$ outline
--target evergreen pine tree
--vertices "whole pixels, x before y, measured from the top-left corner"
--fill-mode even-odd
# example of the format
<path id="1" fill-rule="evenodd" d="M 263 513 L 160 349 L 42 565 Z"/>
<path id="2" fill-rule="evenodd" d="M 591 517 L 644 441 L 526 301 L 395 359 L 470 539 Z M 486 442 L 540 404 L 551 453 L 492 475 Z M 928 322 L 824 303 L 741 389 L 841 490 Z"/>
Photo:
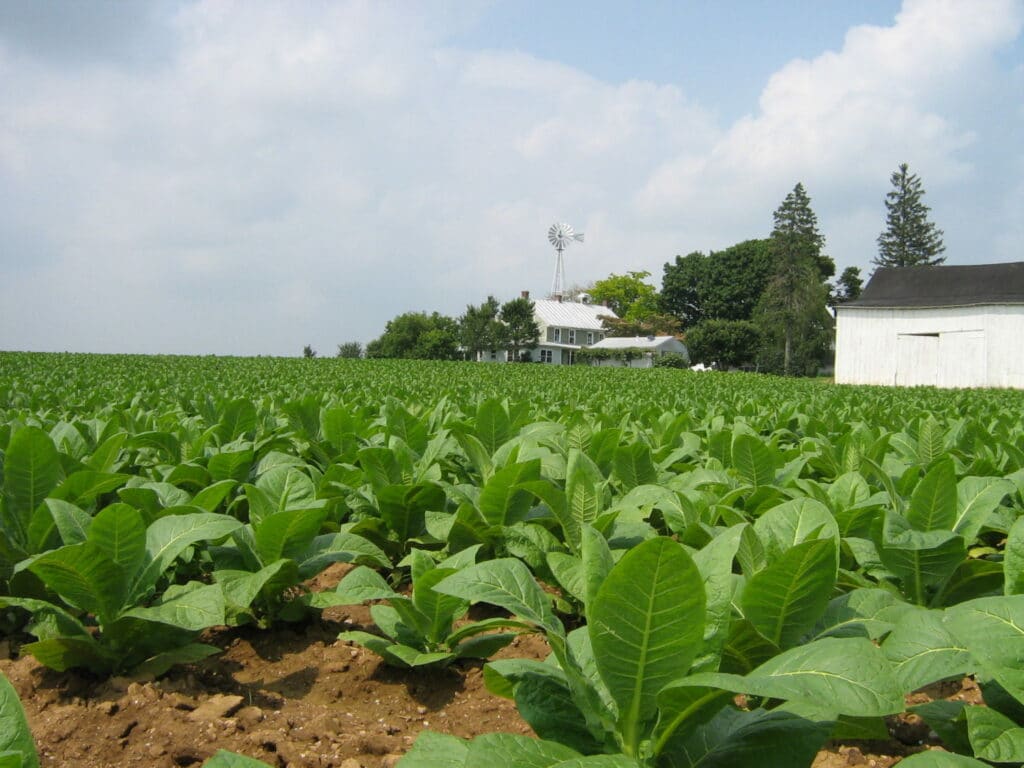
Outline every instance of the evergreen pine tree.
<path id="1" fill-rule="evenodd" d="M 931 266 L 942 264 L 946 258 L 939 255 L 945 251 L 942 237 L 943 232 L 928 220 L 929 207 L 922 202 L 924 192 L 919 176 L 909 173 L 908 164 L 904 163 L 891 175 L 892 190 L 886 194 L 887 223 L 886 228 L 878 238 L 879 253 L 872 263 L 882 267 Z"/>
<path id="2" fill-rule="evenodd" d="M 765 351 L 768 358 L 776 359 L 781 350 L 781 364 L 768 362 L 770 369 L 778 366 L 783 374 L 804 373 L 814 367 L 822 328 L 827 326 L 826 298 L 827 290 L 824 280 L 834 274 L 834 261 L 822 253 L 825 240 L 818 230 L 816 216 L 810 206 L 810 199 L 799 182 L 774 213 L 774 227 L 771 238 L 775 269 L 760 300 L 756 314 L 769 347 Z M 794 356 L 800 358 L 795 366 Z"/>

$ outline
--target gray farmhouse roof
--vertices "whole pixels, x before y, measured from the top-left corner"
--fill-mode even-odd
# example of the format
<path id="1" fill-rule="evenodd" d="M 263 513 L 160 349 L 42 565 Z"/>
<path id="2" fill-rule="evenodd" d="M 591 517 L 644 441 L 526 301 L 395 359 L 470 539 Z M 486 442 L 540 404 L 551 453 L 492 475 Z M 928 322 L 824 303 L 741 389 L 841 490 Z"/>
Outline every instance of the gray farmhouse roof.
<path id="1" fill-rule="evenodd" d="M 599 304 L 587 304 L 570 300 L 560 301 L 545 299 L 534 300 L 534 315 L 542 325 L 599 331 L 605 330 L 600 316 L 618 317 L 614 311 L 609 308 Z"/>
<path id="2" fill-rule="evenodd" d="M 685 349 L 684 345 L 673 336 L 655 336 L 653 337 L 607 337 L 589 348 L 594 349 L 642 349 L 655 350 L 665 346 L 670 346 Z"/>
<path id="3" fill-rule="evenodd" d="M 1024 262 L 978 265 L 893 267 L 880 267 L 874 272 L 858 300 L 842 303 L 839 307 L 888 308 L 905 308 L 956 307 L 1001 304 L 1024 304 Z"/>

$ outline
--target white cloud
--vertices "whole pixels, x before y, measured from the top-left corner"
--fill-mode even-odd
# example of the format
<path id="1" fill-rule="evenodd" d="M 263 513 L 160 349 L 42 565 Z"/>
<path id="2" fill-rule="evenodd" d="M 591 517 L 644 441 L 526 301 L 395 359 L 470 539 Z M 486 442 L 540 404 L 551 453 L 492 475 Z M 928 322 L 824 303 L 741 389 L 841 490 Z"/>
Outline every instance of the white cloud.
<path id="1" fill-rule="evenodd" d="M 905 160 L 928 181 L 937 185 L 956 183 L 971 172 L 970 158 L 964 152 L 977 140 L 971 119 L 966 119 L 957 102 L 989 71 L 992 52 L 1021 33 L 1021 4 L 999 0 L 973 4 L 943 0 L 908 0 L 892 27 L 856 27 L 848 33 L 841 51 L 824 53 L 813 60 L 793 60 L 770 78 L 761 96 L 759 111 L 736 122 L 707 154 L 681 154 L 656 171 L 636 199 L 637 208 L 661 217 L 696 207 L 710 219 L 724 221 L 736 213 L 732 201 L 743 201 L 746 211 L 738 214 L 742 221 L 752 212 L 768 223 L 770 212 L 798 180 L 805 183 L 813 199 L 838 189 L 847 197 L 870 193 L 881 200 L 890 171 Z"/>
<path id="2" fill-rule="evenodd" d="M 767 79 L 758 112 L 724 128 L 674 85 L 635 81 L 610 85 L 574 68 L 514 51 L 452 49 L 446 41 L 467 7 L 377 3 L 246 3 L 209 0 L 162 8 L 141 37 L 163 53 L 144 67 L 127 53 L 105 59 L 90 47 L 86 64 L 53 55 L 55 47 L 0 46 L 0 99 L 0 240 L 10 246 L 0 250 L 0 348 L 297 354 L 307 342 L 327 354 L 340 340 L 373 338 L 400 311 L 426 309 L 456 314 L 492 293 L 506 300 L 525 288 L 542 295 L 550 284 L 554 256 L 544 236 L 551 222 L 567 219 L 588 236 L 567 254 L 566 280 L 577 283 L 632 269 L 649 269 L 659 281 L 662 264 L 677 253 L 720 247 L 768 232 L 773 210 L 797 180 L 805 181 L 836 256 L 862 253 L 878 234 L 868 211 L 882 199 L 890 170 L 906 158 L 933 192 L 982 176 L 975 164 L 989 129 L 958 106 L 973 97 L 1020 127 L 1019 104 L 1002 105 L 975 87 L 979 78 L 1022 78 L 999 70 L 992 53 L 1020 33 L 1021 3 L 908 2 L 892 27 L 853 28 L 840 51 L 792 62 Z M 1011 212 L 994 211 L 988 223 L 1005 254 L 1020 248 L 1020 230 L 1005 224 Z"/>

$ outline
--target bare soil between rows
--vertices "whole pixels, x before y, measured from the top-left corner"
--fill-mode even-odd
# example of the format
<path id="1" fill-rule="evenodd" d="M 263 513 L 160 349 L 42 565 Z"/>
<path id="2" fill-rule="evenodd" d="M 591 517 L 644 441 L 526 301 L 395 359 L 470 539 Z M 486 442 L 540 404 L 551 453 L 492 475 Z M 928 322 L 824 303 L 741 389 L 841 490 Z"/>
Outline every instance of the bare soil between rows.
<path id="1" fill-rule="evenodd" d="M 219 749 L 228 749 L 285 768 L 385 768 L 394 765 L 424 728 L 469 738 L 487 732 L 533 733 L 519 717 L 512 702 L 490 694 L 483 683 L 481 662 L 464 663 L 438 670 L 399 670 L 385 666 L 372 652 L 335 639 L 341 630 L 373 628 L 366 607 L 329 609 L 316 621 L 288 628 L 224 630 L 209 639 L 226 651 L 197 665 L 176 668 L 160 679 L 96 678 L 72 672 L 58 673 L 42 667 L 31 657 L 18 658 L 16 642 L 0 646 L 0 669 L 11 681 L 22 700 L 43 768 L 72 765 L 84 768 L 143 766 L 155 768 L 199 766 Z M 826 745 L 813 764 L 814 768 L 864 765 L 870 768 L 887 768 L 908 754 L 935 746 L 925 725 L 909 715 L 890 721 L 891 740 Z M 543 659 L 549 650 L 540 636 L 522 636 L 497 656 Z M 930 693 L 979 703 L 977 687 L 969 680 Z M 928 698 L 918 693 L 914 704 Z"/>

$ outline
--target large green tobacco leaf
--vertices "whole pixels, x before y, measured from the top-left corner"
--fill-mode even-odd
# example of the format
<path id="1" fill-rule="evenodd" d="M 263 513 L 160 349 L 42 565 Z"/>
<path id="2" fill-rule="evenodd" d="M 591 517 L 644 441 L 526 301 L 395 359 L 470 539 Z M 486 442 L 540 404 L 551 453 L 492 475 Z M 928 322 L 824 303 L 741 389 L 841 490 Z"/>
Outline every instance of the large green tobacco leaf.
<path id="1" fill-rule="evenodd" d="M 934 750 L 930 750 L 907 757 L 900 761 L 899 766 L 907 768 L 990 768 L 988 764 L 967 756 Z"/>
<path id="2" fill-rule="evenodd" d="M 644 724 L 655 716 L 657 692 L 670 680 L 685 674 L 700 650 L 703 638 L 706 602 L 702 576 L 691 558 L 679 544 L 668 538 L 661 537 L 646 541 L 630 550 L 611 571 L 587 611 L 589 633 L 599 673 L 619 708 L 619 727 L 628 749 L 635 749 L 641 737 Z"/>
<path id="3" fill-rule="evenodd" d="M 811 704 L 820 709 L 853 716 L 867 717 L 891 714 L 903 710 L 903 692 L 889 663 L 880 649 L 865 638 L 824 638 L 786 651 L 763 664 L 746 676 L 717 673 L 698 674 L 679 682 L 680 685 L 717 687 L 730 691 Z"/>
<path id="4" fill-rule="evenodd" d="M 268 764 L 256 759 L 243 755 L 227 751 L 222 749 L 217 751 L 212 757 L 203 764 L 202 768 L 271 768 Z"/>
<path id="5" fill-rule="evenodd" d="M 743 481 L 756 488 L 773 484 L 775 477 L 775 463 L 770 450 L 761 439 L 750 434 L 742 433 L 733 437 L 731 455 L 732 463 L 740 477 Z"/>
<path id="6" fill-rule="evenodd" d="M 816 637 L 866 637 L 876 641 L 893 630 L 903 615 L 914 608 L 889 590 L 870 588 L 858 588 L 833 599 L 815 628 Z"/>
<path id="7" fill-rule="evenodd" d="M 492 526 L 509 525 L 523 519 L 528 511 L 532 502 L 532 494 L 518 487 L 522 483 L 541 479 L 541 463 L 538 458 L 527 462 L 510 464 L 495 473 L 486 483 L 481 490 L 478 505 L 479 510 L 485 521 Z"/>
<path id="8" fill-rule="evenodd" d="M 528 569 L 521 561 L 511 558 L 502 558 L 472 565 L 446 578 L 433 587 L 436 591 L 458 597 L 471 602 L 485 602 L 498 606 L 559 636 L 564 635 L 564 629 L 553 613 L 550 599 L 539 586 Z"/>
<path id="9" fill-rule="evenodd" d="M 237 398 L 224 403 L 218 426 L 222 443 L 227 443 L 255 432 L 257 425 L 257 413 L 255 405 L 249 400 L 245 398 Z"/>
<path id="10" fill-rule="evenodd" d="M 88 529 L 87 539 L 127 576 L 134 574 L 142 563 L 146 552 L 146 527 L 141 514 L 134 508 L 126 504 L 117 503 L 106 507 L 96 515 Z"/>
<path id="11" fill-rule="evenodd" d="M 602 491 L 604 484 L 604 479 L 597 465 L 585 454 L 575 449 L 570 449 L 566 473 L 566 509 L 565 516 L 568 520 L 564 525 L 567 539 L 576 550 L 580 546 L 582 526 L 593 524 L 602 509 Z"/>
<path id="12" fill-rule="evenodd" d="M 768 640 L 783 648 L 795 645 L 801 637 L 812 629 L 832 597 L 837 571 L 837 549 L 834 539 L 819 539 L 804 542 L 790 548 L 773 563 L 764 568 L 749 579 L 742 595 L 742 609 L 745 616 Z"/>
<path id="13" fill-rule="evenodd" d="M 607 541 L 602 534 L 590 525 L 584 525 L 581 532 L 582 541 L 579 556 L 552 551 L 547 554 L 547 562 L 559 583 L 569 594 L 585 605 L 589 605 L 615 563 Z"/>
<path id="14" fill-rule="evenodd" d="M 731 527 L 722 532 L 693 556 L 694 561 L 703 578 L 706 598 L 706 612 L 702 652 L 694 661 L 694 671 L 714 670 L 718 668 L 727 638 L 732 617 L 732 602 L 735 584 L 733 565 L 744 531 L 748 526 L 744 525 Z"/>
<path id="15" fill-rule="evenodd" d="M 403 483 L 402 469 L 392 449 L 384 447 L 371 447 L 362 449 L 358 453 L 358 461 L 365 473 L 367 478 L 375 490 L 388 485 Z"/>
<path id="16" fill-rule="evenodd" d="M 158 579 L 170 565 L 186 548 L 199 541 L 224 538 L 242 526 L 240 522 L 228 516 L 214 513 L 193 513 L 163 517 L 151 524 L 146 533 L 146 555 L 143 566 L 136 574 L 129 591 L 128 602 L 137 603 L 152 590 Z"/>
<path id="17" fill-rule="evenodd" d="M 220 452 L 211 456 L 207 464 L 207 468 L 213 481 L 233 480 L 239 482 L 248 480 L 256 454 L 251 450 L 242 450 L 240 451 Z"/>
<path id="18" fill-rule="evenodd" d="M 1020 517 L 1013 524 L 1008 533 L 1004 551 L 1004 590 L 1007 595 L 1024 593 L 1024 517 Z"/>
<path id="19" fill-rule="evenodd" d="M 946 439 L 945 430 L 934 415 L 930 415 L 921 421 L 918 427 L 917 457 L 921 464 L 928 466 L 945 453 L 946 445 Z"/>
<path id="20" fill-rule="evenodd" d="M 117 664 L 118 660 L 115 655 L 90 637 L 52 637 L 23 645 L 21 651 L 34 657 L 40 664 L 59 672 L 74 668 L 87 669 L 99 675 L 107 675 Z"/>
<path id="21" fill-rule="evenodd" d="M 927 531 L 920 531 L 911 527 L 908 519 L 890 511 L 885 516 L 879 553 L 883 565 L 901 580 L 904 594 L 919 605 L 928 603 L 929 591 L 937 588 L 949 578 L 966 555 L 966 548 L 963 538 L 949 530 L 938 529 Z"/>
<path id="22" fill-rule="evenodd" d="M 298 556 L 299 575 L 302 580 L 312 578 L 333 562 L 352 562 L 386 569 L 391 567 L 391 563 L 386 554 L 381 549 L 364 537 L 345 531 L 332 534 L 322 534 L 314 538 L 307 549 Z"/>
<path id="23" fill-rule="evenodd" d="M 652 460 L 650 447 L 646 443 L 640 442 L 634 442 L 628 445 L 617 448 L 614 455 L 614 461 L 615 473 L 626 491 L 641 485 L 657 483 L 658 474 Z"/>
<path id="24" fill-rule="evenodd" d="M 247 614 L 250 607 L 263 590 L 273 587 L 274 582 L 280 581 L 289 586 L 294 584 L 299 580 L 295 562 L 287 559 L 280 559 L 254 572 L 239 570 L 217 569 L 212 576 L 222 588 L 226 605 L 226 623 L 231 624 L 236 623 L 238 616 Z"/>
<path id="25" fill-rule="evenodd" d="M 25 768 L 38 768 L 39 762 L 33 739 L 22 707 L 16 692 L 4 675 L 0 674 L 0 756 L 4 753 L 15 753 L 20 756 L 20 761 L 11 765 L 19 765 Z"/>
<path id="26" fill-rule="evenodd" d="M 207 585 L 195 581 L 182 586 L 172 586 L 165 592 L 159 603 L 151 606 L 133 608 L 122 613 L 124 617 L 164 624 L 188 631 L 199 631 L 210 627 L 225 624 L 225 599 L 223 589 L 217 584 Z"/>
<path id="27" fill-rule="evenodd" d="M 170 432 L 162 431 L 148 431 L 134 434 L 127 440 L 126 447 L 134 449 L 146 449 L 155 451 L 159 457 L 172 464 L 177 464 L 181 459 L 181 446 L 179 438 Z"/>
<path id="28" fill-rule="evenodd" d="M 920 531 L 951 531 L 957 520 L 957 488 L 953 463 L 947 459 L 936 463 L 915 488 L 906 512 L 906 518 L 913 529 Z"/>
<path id="29" fill-rule="evenodd" d="M 404 768 L 463 768 L 469 748 L 468 742 L 451 735 L 437 733 L 430 731 L 423 731 L 416 739 L 412 747 L 399 761 L 398 765 Z"/>
<path id="30" fill-rule="evenodd" d="M 63 476 L 59 455 L 50 436 L 37 427 L 26 427 L 16 431 L 11 438 L 4 457 L 3 470 L 3 494 L 5 503 L 0 508 L 3 512 L 3 528 L 12 543 L 22 548 L 26 547 L 29 522 L 33 511 L 59 483 Z"/>
<path id="31" fill-rule="evenodd" d="M 985 477 L 963 477 L 957 485 L 957 513 L 954 529 L 969 543 L 974 541 L 992 513 L 999 505 L 1003 498 L 1013 492 L 1014 486 L 1010 481 L 1003 478 Z"/>
<path id="32" fill-rule="evenodd" d="M 494 398 L 482 401 L 477 410 L 475 428 L 476 436 L 489 455 L 493 455 L 497 449 L 512 437 L 512 431 L 510 419 L 502 403 Z"/>
<path id="33" fill-rule="evenodd" d="M 389 531 L 394 534 L 398 541 L 403 543 L 422 534 L 425 528 L 425 515 L 428 510 L 443 510 L 445 505 L 445 494 L 441 488 L 431 483 L 424 483 L 413 485 L 389 485 L 377 490 L 377 499 L 380 513 Z"/>
<path id="34" fill-rule="evenodd" d="M 60 537 L 64 544 L 72 544 L 84 542 L 93 519 L 88 513 L 76 506 L 65 501 L 49 498 L 45 502 Z"/>
<path id="35" fill-rule="evenodd" d="M 480 736 L 469 743 L 464 764 L 465 768 L 641 768 L 636 761 L 623 755 L 597 755 L 583 756 L 571 749 L 556 742 L 540 740 L 514 734 L 492 733 Z M 400 764 L 405 768 L 425 768 L 428 764 L 432 768 L 436 764 L 413 761 L 407 763 L 403 760 Z"/>
<path id="36" fill-rule="evenodd" d="M 121 487 L 130 479 L 132 475 L 100 472 L 92 470 L 81 470 L 71 474 L 50 493 L 50 498 L 66 500 L 77 505 L 89 505 L 99 496 Z"/>
<path id="37" fill-rule="evenodd" d="M 814 722 L 782 709 L 744 711 L 726 707 L 720 710 L 714 719 L 672 740 L 661 754 L 657 764 L 661 768 L 734 768 L 738 766 L 757 766 L 761 768 L 803 768 L 811 762 L 830 732 L 832 724 Z"/>
<path id="38" fill-rule="evenodd" d="M 413 605 L 427 620 L 429 627 L 427 638 L 430 642 L 440 643 L 450 634 L 453 622 L 464 614 L 468 607 L 468 602 L 456 597 L 438 592 L 432 588 L 443 579 L 457 571 L 453 569 L 435 568 L 424 573 L 414 580 L 412 600 Z"/>
<path id="39" fill-rule="evenodd" d="M 554 740 L 585 754 L 602 751 L 602 745 L 587 728 L 586 718 L 578 706 L 567 683 L 551 676 L 536 674 L 527 674 L 521 678 L 514 688 L 514 698 L 519 714 L 531 727 L 539 738 Z"/>
<path id="40" fill-rule="evenodd" d="M 931 683 L 946 679 L 962 677 L 971 671 L 971 660 L 966 648 L 954 639 L 943 622 L 943 612 L 919 608 L 904 612 L 881 647 L 892 665 L 902 690 L 912 691 Z"/>
<path id="41" fill-rule="evenodd" d="M 937 699 L 907 708 L 911 712 L 919 716 L 936 733 L 946 749 L 958 753 L 969 754 L 973 751 L 967 735 L 966 722 L 963 713 L 965 708 L 969 706 L 965 701 L 952 701 L 944 699 Z"/>
<path id="42" fill-rule="evenodd" d="M 952 635 L 965 646 L 971 655 L 1012 695 L 1019 701 L 1024 702 L 1024 668 L 1020 661 L 1024 656 L 1024 595 L 1004 596 L 982 598 L 945 609 L 945 622 Z"/>
<path id="43" fill-rule="evenodd" d="M 293 466 L 277 465 L 264 472 L 257 480 L 256 487 L 268 495 L 275 507 L 276 511 L 316 508 L 324 504 L 316 499 L 316 489 L 312 481 L 305 472 Z"/>
<path id="44" fill-rule="evenodd" d="M 253 528 L 253 533 L 256 551 L 262 563 L 269 564 L 283 557 L 294 558 L 310 544 L 319 532 L 326 515 L 326 510 L 305 509 L 280 511 L 262 518 Z"/>
<path id="45" fill-rule="evenodd" d="M 817 539 L 833 538 L 838 545 L 839 530 L 835 519 L 823 503 L 810 498 L 804 497 L 789 501 L 772 508 L 759 517 L 754 524 L 754 528 L 764 544 L 767 557 L 771 561 L 776 559 L 791 548 L 813 536 Z"/>
<path id="46" fill-rule="evenodd" d="M 112 472 L 117 463 L 123 446 L 128 437 L 127 433 L 121 432 L 108 437 L 96 447 L 91 456 L 85 460 L 84 464 L 93 470 L 102 473 Z"/>
<path id="47" fill-rule="evenodd" d="M 68 604 L 81 610 L 97 615 L 102 623 L 113 619 L 124 603 L 127 589 L 126 573 L 115 565 L 96 544 L 88 541 L 80 544 L 68 545 L 43 554 L 32 561 L 29 569 Z"/>
<path id="48" fill-rule="evenodd" d="M 547 768 L 580 756 L 578 752 L 559 743 L 513 734 L 491 733 L 477 737 L 470 743 L 465 765 L 468 768 Z"/>
<path id="49" fill-rule="evenodd" d="M 970 742 L 976 757 L 990 762 L 1002 764 L 1024 764 L 1024 728 L 1020 727 L 1011 719 L 991 708 L 990 707 L 968 707 L 964 710 Z"/>

